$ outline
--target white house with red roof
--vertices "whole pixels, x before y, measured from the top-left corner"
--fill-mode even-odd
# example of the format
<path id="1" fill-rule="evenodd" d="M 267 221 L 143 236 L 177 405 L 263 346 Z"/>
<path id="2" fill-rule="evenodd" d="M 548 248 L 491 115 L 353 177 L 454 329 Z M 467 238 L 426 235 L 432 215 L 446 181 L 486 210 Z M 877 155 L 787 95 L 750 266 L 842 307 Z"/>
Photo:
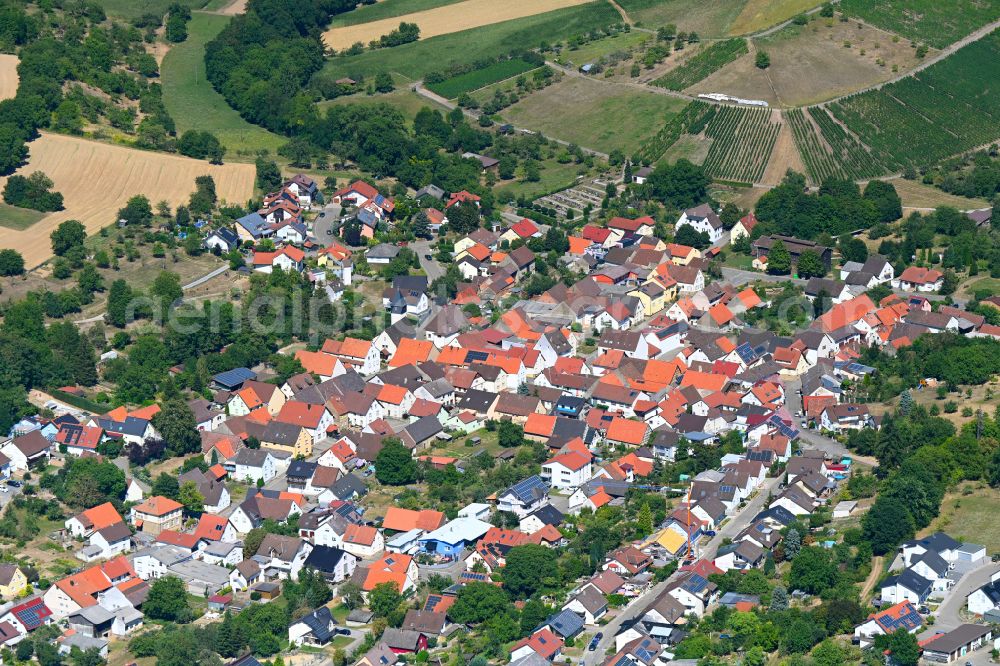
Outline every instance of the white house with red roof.
<path id="1" fill-rule="evenodd" d="M 561 489 L 576 489 L 592 477 L 591 455 L 576 451 L 571 451 L 556 456 L 542 464 L 541 477 L 554 488 Z"/>
<path id="2" fill-rule="evenodd" d="M 301 249 L 290 246 L 286 246 L 274 252 L 255 252 L 253 258 L 253 269 L 258 272 L 271 273 L 276 266 L 287 272 L 301 272 L 304 266 L 305 254 Z"/>

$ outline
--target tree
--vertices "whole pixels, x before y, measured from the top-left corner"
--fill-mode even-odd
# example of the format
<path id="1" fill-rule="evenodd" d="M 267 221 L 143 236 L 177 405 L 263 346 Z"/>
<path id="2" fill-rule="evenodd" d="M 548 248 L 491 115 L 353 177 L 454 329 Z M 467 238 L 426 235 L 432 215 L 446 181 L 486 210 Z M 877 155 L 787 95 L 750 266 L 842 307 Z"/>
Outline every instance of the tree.
<path id="1" fill-rule="evenodd" d="M 888 648 L 891 653 L 893 662 L 899 666 L 915 666 L 918 664 L 921 652 L 916 636 L 903 629 L 898 629 L 888 636 Z"/>
<path id="2" fill-rule="evenodd" d="M 349 581 L 344 583 L 338 588 L 338 592 L 341 597 L 343 604 L 349 609 L 353 610 L 359 608 L 363 605 L 364 601 L 361 587 L 356 583 Z"/>
<path id="3" fill-rule="evenodd" d="M 380 72 L 375 76 L 374 83 L 375 92 L 384 93 L 392 92 L 394 85 L 391 75 L 386 72 Z"/>
<path id="4" fill-rule="evenodd" d="M 892 499 L 886 500 L 880 497 L 862 519 L 862 531 L 863 539 L 871 544 L 874 554 L 883 555 L 893 551 L 899 543 L 911 537 L 915 531 L 915 525 L 913 517 L 907 507 Z"/>
<path id="5" fill-rule="evenodd" d="M 771 61 L 769 55 L 766 51 L 762 50 L 758 50 L 755 57 L 755 66 L 760 69 L 766 69 L 770 67 Z"/>
<path id="6" fill-rule="evenodd" d="M 638 532 L 643 536 L 652 534 L 653 528 L 653 519 L 652 512 L 648 503 L 648 502 L 642 505 L 638 514 L 636 523 Z"/>
<path id="7" fill-rule="evenodd" d="M 782 275 L 790 273 L 791 267 L 791 256 L 784 244 L 780 239 L 775 239 L 767 256 L 768 258 L 767 268 L 769 273 Z"/>
<path id="8" fill-rule="evenodd" d="M 738 206 L 731 202 L 727 202 L 724 206 L 719 216 L 725 230 L 731 230 L 735 225 L 743 216 L 743 212 Z"/>
<path id="9" fill-rule="evenodd" d="M 264 538 L 266 537 L 267 533 L 263 528 L 258 527 L 250 530 L 244 539 L 244 556 L 247 558 L 251 557 L 256 554 Z"/>
<path id="10" fill-rule="evenodd" d="M 494 616 L 506 613 L 511 606 L 511 601 L 503 589 L 491 583 L 479 582 L 473 582 L 464 586 L 459 592 L 454 603 L 449 609 L 449 614 L 454 620 L 463 624 L 479 624 Z"/>
<path id="11" fill-rule="evenodd" d="M 224 149 L 217 137 L 208 131 L 188 130 L 180 138 L 177 143 L 177 151 L 183 155 L 198 159 L 209 159 L 212 163 L 221 164 L 224 153 Z"/>
<path id="12" fill-rule="evenodd" d="M 959 283 L 959 279 L 954 271 L 950 269 L 946 269 L 943 274 L 942 285 L 940 291 L 941 295 L 949 295 L 954 293 Z"/>
<path id="13" fill-rule="evenodd" d="M 822 261 L 817 253 L 812 250 L 807 250 L 801 253 L 797 266 L 797 273 L 799 278 L 804 279 L 808 279 L 812 277 L 822 277 L 826 272 Z M 769 269 L 771 266 L 771 257 L 769 257 Z M 772 248 L 772 256 L 773 258 L 773 246 Z"/>
<path id="14" fill-rule="evenodd" d="M 839 645 L 833 639 L 826 639 L 813 649 L 812 656 L 814 666 L 839 666 L 845 662 L 845 655 Z"/>
<path id="15" fill-rule="evenodd" d="M 123 328 L 127 324 L 129 320 L 130 310 L 133 294 L 131 289 L 125 280 L 120 279 L 113 282 L 111 285 L 108 297 L 107 313 L 108 321 L 113 325 L 119 328 Z"/>
<path id="16" fill-rule="evenodd" d="M 406 448 L 398 438 L 388 438 L 383 441 L 383 446 L 377 455 L 375 463 L 376 471 L 376 477 L 380 483 L 397 486 L 414 483 L 418 477 L 418 468 L 410 450 Z"/>
<path id="17" fill-rule="evenodd" d="M 15 250 L 11 249 L 0 249 L 0 276 L 12 276 L 24 274 L 25 266 L 23 256 Z"/>
<path id="18" fill-rule="evenodd" d="M 558 576 L 557 555 L 552 549 L 537 544 L 527 544 L 513 548 L 507 553 L 503 576 L 505 587 L 510 594 L 520 598 L 528 598 Z"/>
<path id="19" fill-rule="evenodd" d="M 874 203 L 879 215 L 879 221 L 887 223 L 900 219 L 902 215 L 902 205 L 901 200 L 893 184 L 879 180 L 870 180 L 865 188 L 863 198 Z"/>
<path id="20" fill-rule="evenodd" d="M 175 398 L 164 403 L 160 411 L 153 418 L 153 425 L 167 443 L 167 454 L 174 456 L 190 454 L 199 451 L 201 446 L 201 440 L 194 414 L 189 406 L 181 398 Z"/>
<path id="21" fill-rule="evenodd" d="M 467 203 L 454 206 L 448 210 L 448 225 L 452 230 L 461 235 L 466 235 L 474 231 L 480 227 L 480 212 L 478 207 L 471 203 Z"/>
<path id="22" fill-rule="evenodd" d="M 789 602 L 787 590 L 781 585 L 777 585 L 773 590 L 771 599 L 770 610 L 775 611 L 781 611 L 787 609 Z"/>
<path id="23" fill-rule="evenodd" d="M 689 246 L 700 250 L 707 248 L 712 244 L 708 233 L 703 231 L 699 232 L 690 225 L 683 225 L 676 231 L 674 241 L 679 244 Z"/>
<path id="24" fill-rule="evenodd" d="M 501 421 L 498 426 L 498 442 L 501 447 L 506 448 L 515 448 L 521 446 L 524 442 L 524 432 L 522 426 L 511 421 Z"/>
<path id="25" fill-rule="evenodd" d="M 813 546 L 809 546 L 801 549 L 792 561 L 792 565 L 789 576 L 789 583 L 793 588 L 802 590 L 812 594 L 818 594 L 834 586 L 837 581 L 837 568 L 831 557 L 830 551 Z"/>
<path id="26" fill-rule="evenodd" d="M 157 276 L 150 288 L 150 295 L 157 300 L 160 309 L 161 317 L 165 319 L 167 313 L 174 303 L 183 297 L 183 288 L 181 287 L 179 275 L 170 271 L 161 271 Z"/>
<path id="27" fill-rule="evenodd" d="M 143 612 L 148 618 L 184 623 L 189 622 L 195 617 L 189 605 L 185 584 L 181 579 L 175 576 L 166 576 L 155 580 L 150 587 L 148 596 L 143 605 Z"/>
<path id="28" fill-rule="evenodd" d="M 90 263 L 86 263 L 77 275 L 77 279 L 79 287 L 84 293 L 89 294 L 99 291 L 103 291 L 104 286 L 102 277 L 94 265 Z"/>
<path id="29" fill-rule="evenodd" d="M 154 218 L 152 206 L 148 198 L 142 195 L 137 195 L 132 197 L 127 201 L 125 206 L 119 210 L 117 214 L 119 220 L 123 220 L 128 226 L 135 226 L 146 227 L 150 226 Z"/>
<path id="30" fill-rule="evenodd" d="M 216 635 L 216 639 L 213 646 L 220 655 L 230 658 L 235 657 L 241 654 L 247 644 L 247 640 L 242 631 L 242 626 L 235 622 L 229 610 L 227 610 L 224 615 L 223 621 L 218 625 L 218 629 Z"/>
<path id="31" fill-rule="evenodd" d="M 179 496 L 180 488 L 177 478 L 165 472 L 161 472 L 154 480 L 151 491 L 152 495 L 163 496 L 172 499 L 177 499 Z"/>
<path id="32" fill-rule="evenodd" d="M 375 586 L 369 594 L 368 602 L 370 610 L 378 617 L 387 618 L 398 609 L 402 602 L 403 598 L 399 591 L 398 584 L 394 582 L 384 582 Z"/>
<path id="33" fill-rule="evenodd" d="M 197 485 L 192 481 L 186 481 L 180 486 L 178 494 L 178 500 L 190 514 L 201 514 L 204 510 L 204 497 L 200 492 Z"/>
<path id="34" fill-rule="evenodd" d="M 82 246 L 86 238 L 86 230 L 83 224 L 76 220 L 66 220 L 59 225 L 56 230 L 50 234 L 53 252 L 58 256 L 64 256 L 71 248 Z"/>
<path id="35" fill-rule="evenodd" d="M 911 393 L 909 389 L 906 389 L 901 393 L 898 408 L 899 414 L 904 415 L 909 415 L 915 404 Z"/>
<path id="36" fill-rule="evenodd" d="M 782 545 L 785 553 L 786 559 L 794 559 L 799 552 L 801 545 L 801 534 L 794 528 L 790 528 L 786 535 Z"/>
<path id="37" fill-rule="evenodd" d="M 688 208 L 703 202 L 707 197 L 707 188 L 711 180 L 702 167 L 696 165 L 684 158 L 671 165 L 661 162 L 654 170 L 647 182 L 653 196 L 677 208 Z"/>
<path id="38" fill-rule="evenodd" d="M 282 186 L 282 176 L 276 162 L 262 157 L 258 157 L 255 162 L 256 176 L 256 184 L 257 188 L 264 192 L 273 192 Z"/>
<path id="39" fill-rule="evenodd" d="M 849 234 L 845 234 L 838 240 L 838 248 L 841 255 L 841 259 L 843 263 L 850 262 L 864 263 L 868 257 L 868 249 L 866 244 L 861 239 L 853 237 Z"/>
<path id="40" fill-rule="evenodd" d="M 15 175 L 9 177 L 3 191 L 3 200 L 10 205 L 46 212 L 63 210 L 63 198 L 60 193 L 51 191 L 54 182 L 39 170 L 26 177 Z"/>

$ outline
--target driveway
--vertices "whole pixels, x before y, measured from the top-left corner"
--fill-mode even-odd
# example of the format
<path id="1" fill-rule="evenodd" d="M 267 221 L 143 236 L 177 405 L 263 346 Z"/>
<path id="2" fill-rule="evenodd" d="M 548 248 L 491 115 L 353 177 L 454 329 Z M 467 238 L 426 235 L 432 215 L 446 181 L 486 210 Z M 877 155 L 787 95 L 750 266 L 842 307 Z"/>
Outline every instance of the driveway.
<path id="1" fill-rule="evenodd" d="M 797 419 L 794 426 L 800 430 L 800 445 L 803 449 L 818 450 L 822 451 L 832 459 L 836 460 L 846 456 L 863 463 L 874 467 L 878 465 L 877 459 L 869 456 L 861 456 L 851 452 L 845 445 L 836 440 L 821 434 L 817 431 L 803 428 Z M 797 379 L 787 379 L 782 382 L 785 389 L 786 405 L 791 415 L 802 410 L 802 397 L 799 393 L 801 386 L 801 380 Z"/>
<path id="2" fill-rule="evenodd" d="M 732 268 L 728 267 L 722 267 L 722 273 L 725 280 L 738 287 L 757 281 L 772 283 L 784 283 L 789 282 L 796 285 L 804 287 L 807 281 L 782 275 L 773 275 L 765 273 Z"/>
<path id="3" fill-rule="evenodd" d="M 595 666 L 606 659 L 605 652 L 614 645 L 614 637 L 623 623 L 643 615 L 648 607 L 678 574 L 676 572 L 670 579 L 656 584 L 648 591 L 625 608 L 613 619 L 599 629 L 605 635 L 596 650 L 585 652 L 582 663 L 585 666 Z M 713 559 L 725 539 L 731 539 L 748 526 L 752 518 L 761 511 L 770 493 L 778 484 L 780 478 L 768 478 L 744 508 L 726 522 L 717 532 L 716 536 L 698 550 L 702 559 Z"/>
<path id="4" fill-rule="evenodd" d="M 985 563 L 967 572 L 946 595 L 943 601 L 935 613 L 937 619 L 933 627 L 920 638 L 927 637 L 939 631 L 948 631 L 964 623 L 960 616 L 960 611 L 965 607 L 967 596 L 975 590 L 989 582 L 992 575 L 1000 570 L 1000 563 L 994 563 L 987 559 Z"/>
<path id="5" fill-rule="evenodd" d="M 429 283 L 444 275 L 445 270 L 437 260 L 433 258 L 435 253 L 431 246 L 431 241 L 427 240 L 420 240 L 409 243 L 409 248 L 417 254 L 420 265 L 427 275 Z M 431 255 L 431 259 L 426 258 L 427 255 Z"/>
<path id="6" fill-rule="evenodd" d="M 327 233 L 338 225 L 342 210 L 341 205 L 332 203 L 326 205 L 320 212 L 313 224 L 313 235 L 319 244 L 324 246 L 329 245 L 332 235 Z"/>

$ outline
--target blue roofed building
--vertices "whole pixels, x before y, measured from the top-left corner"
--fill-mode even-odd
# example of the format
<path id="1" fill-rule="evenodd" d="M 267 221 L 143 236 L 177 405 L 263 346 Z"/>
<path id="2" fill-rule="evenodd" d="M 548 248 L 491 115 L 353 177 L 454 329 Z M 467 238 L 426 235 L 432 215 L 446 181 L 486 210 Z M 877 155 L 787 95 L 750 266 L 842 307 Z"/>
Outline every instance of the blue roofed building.
<path id="1" fill-rule="evenodd" d="M 450 560 L 457 559 L 466 547 L 471 547 L 492 527 L 489 523 L 473 518 L 457 518 L 420 538 L 420 546 L 422 551 Z"/>
<path id="2" fill-rule="evenodd" d="M 212 378 L 213 385 L 220 389 L 228 391 L 235 391 L 240 389 L 246 381 L 257 379 L 256 373 L 247 368 L 240 368 L 236 368 L 216 374 Z"/>
<path id="3" fill-rule="evenodd" d="M 274 231 L 264 218 L 258 212 L 253 212 L 240 218 L 235 221 L 234 226 L 235 230 L 241 241 L 249 241 L 254 242 L 274 235 Z"/>

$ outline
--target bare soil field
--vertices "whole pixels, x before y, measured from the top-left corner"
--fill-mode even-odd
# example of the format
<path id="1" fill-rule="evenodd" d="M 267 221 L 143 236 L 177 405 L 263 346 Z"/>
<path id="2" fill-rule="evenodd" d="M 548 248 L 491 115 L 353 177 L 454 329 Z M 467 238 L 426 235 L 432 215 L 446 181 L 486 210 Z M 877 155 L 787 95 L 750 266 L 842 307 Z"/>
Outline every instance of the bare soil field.
<path id="1" fill-rule="evenodd" d="M 218 11 L 219 14 L 231 16 L 244 13 L 247 5 L 247 0 L 233 0 Z"/>
<path id="2" fill-rule="evenodd" d="M 793 134 L 789 125 L 785 123 L 780 131 L 762 180 L 763 184 L 775 186 L 779 184 L 789 168 L 801 173 L 805 173 L 805 168 L 795 143 Z"/>
<path id="3" fill-rule="evenodd" d="M 29 145 L 30 161 L 17 172 L 25 175 L 41 170 L 54 181 L 54 189 L 64 195 L 66 209 L 49 215 L 27 229 L 5 231 L 0 247 L 17 249 L 24 257 L 26 266 L 33 267 L 45 262 L 51 255 L 49 235 L 61 222 L 70 219 L 81 220 L 90 234 L 114 222 L 115 213 L 132 195 L 145 194 L 153 203 L 164 199 L 174 206 L 186 202 L 194 187 L 195 176 L 210 175 L 214 178 L 219 198 L 231 202 L 244 202 L 252 195 L 255 175 L 253 164 L 210 165 L 206 162 L 174 155 L 142 151 L 63 135 L 45 134 Z M 0 179 L 1 189 L 7 179 Z"/>
<path id="4" fill-rule="evenodd" d="M 459 3 L 357 25 L 337 27 L 324 33 L 324 40 L 329 47 L 342 50 L 358 42 L 366 43 L 396 29 L 401 22 L 416 23 L 420 28 L 420 35 L 422 39 L 461 31 L 588 3 L 593 0 L 502 0 L 467 0 Z"/>
<path id="5" fill-rule="evenodd" d="M 729 64 L 689 89 L 691 93 L 717 92 L 764 100 L 776 106 L 798 106 L 812 104 L 848 94 L 888 80 L 912 68 L 919 62 L 908 40 L 893 41 L 894 35 L 856 21 L 842 22 L 832 19 L 815 19 L 805 26 L 789 26 L 770 36 L 753 40 L 753 49 L 767 51 L 772 64 L 766 71 L 755 67 L 753 52 Z"/>
<path id="6" fill-rule="evenodd" d="M 12 98 L 16 95 L 19 79 L 17 72 L 17 67 L 19 60 L 16 55 L 4 54 L 0 54 L 0 100 Z"/>

